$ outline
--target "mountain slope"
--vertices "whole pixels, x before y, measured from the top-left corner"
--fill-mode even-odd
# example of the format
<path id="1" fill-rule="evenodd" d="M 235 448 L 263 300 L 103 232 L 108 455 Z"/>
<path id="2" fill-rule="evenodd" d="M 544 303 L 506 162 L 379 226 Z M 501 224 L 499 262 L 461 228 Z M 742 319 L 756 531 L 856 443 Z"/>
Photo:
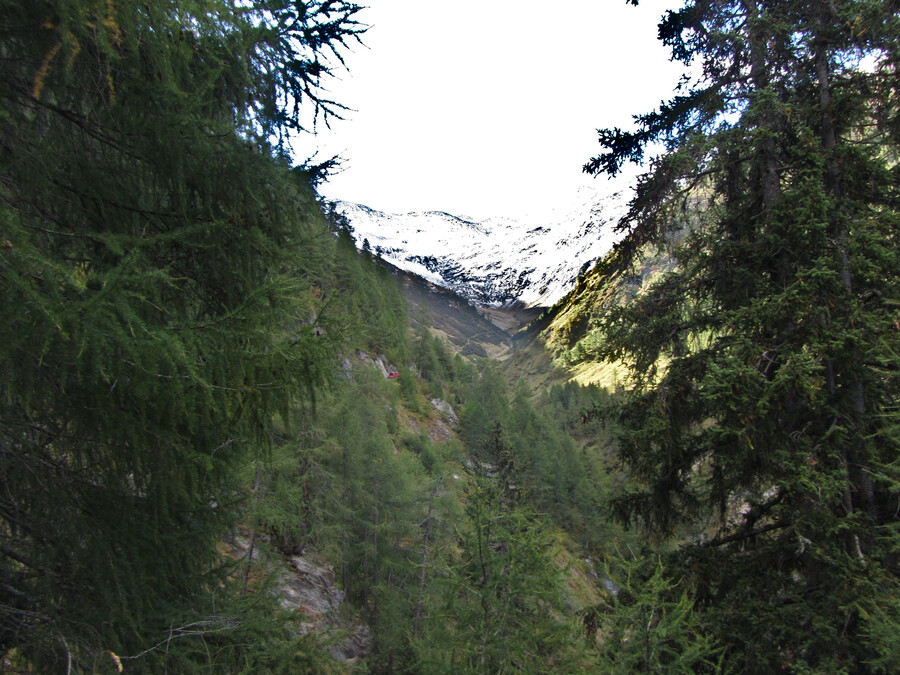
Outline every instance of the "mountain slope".
<path id="1" fill-rule="evenodd" d="M 399 268 L 386 261 L 382 260 L 378 262 L 396 277 L 409 304 L 409 315 L 413 329 L 423 321 L 434 334 L 441 336 L 453 351 L 462 355 L 504 359 L 512 353 L 515 332 L 536 318 L 541 310 L 520 307 L 498 308 L 477 307 L 455 292 L 430 282 L 415 274 Z"/>
<path id="2" fill-rule="evenodd" d="M 598 324 L 611 307 L 629 302 L 636 293 L 646 290 L 664 274 L 674 269 L 675 261 L 667 251 L 648 246 L 633 266 L 621 266 L 612 254 L 578 277 L 571 290 L 552 307 L 546 309 L 518 333 L 517 338 L 524 348 L 517 350 L 506 366 L 517 376 L 526 379 L 537 389 L 546 388 L 550 383 L 572 381 L 582 385 L 594 384 L 611 389 L 628 381 L 628 375 L 619 364 L 598 360 L 595 355 L 599 339 Z"/>
<path id="3" fill-rule="evenodd" d="M 583 190 L 578 203 L 566 213 L 541 220 L 531 219 L 520 221 L 509 218 L 493 218 L 480 222 L 438 211 L 391 214 L 348 202 L 337 202 L 335 208 L 350 221 L 358 247 L 368 241 L 373 252 L 388 262 L 438 285 L 452 290 L 476 305 L 495 308 L 522 305 L 529 307 L 550 307 L 569 291 L 580 273 L 608 252 L 617 239 L 611 228 L 624 213 L 630 193 L 622 191 L 600 196 L 596 191 Z"/>

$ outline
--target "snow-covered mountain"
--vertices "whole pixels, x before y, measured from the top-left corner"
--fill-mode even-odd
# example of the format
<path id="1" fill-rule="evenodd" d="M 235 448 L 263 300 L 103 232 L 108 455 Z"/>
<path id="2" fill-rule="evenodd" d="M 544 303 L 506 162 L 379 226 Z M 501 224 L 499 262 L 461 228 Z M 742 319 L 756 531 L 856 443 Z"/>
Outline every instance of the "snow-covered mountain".
<path id="1" fill-rule="evenodd" d="M 571 289 L 581 271 L 609 251 L 618 237 L 611 230 L 627 208 L 630 191 L 621 191 L 603 196 L 592 190 L 582 189 L 576 204 L 566 212 L 541 219 L 493 218 L 477 221 L 438 211 L 398 214 L 381 212 L 363 205 L 339 201 L 335 208 L 350 221 L 358 247 L 367 239 L 373 252 L 396 266 L 456 292 L 477 305 L 499 307 L 519 303 L 534 307 L 552 305 Z"/>

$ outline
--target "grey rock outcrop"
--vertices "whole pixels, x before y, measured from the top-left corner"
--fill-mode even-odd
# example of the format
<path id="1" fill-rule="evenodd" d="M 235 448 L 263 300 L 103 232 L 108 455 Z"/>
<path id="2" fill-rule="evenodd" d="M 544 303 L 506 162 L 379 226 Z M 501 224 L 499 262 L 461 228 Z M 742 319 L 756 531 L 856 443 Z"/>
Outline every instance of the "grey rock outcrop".
<path id="1" fill-rule="evenodd" d="M 431 403 L 450 423 L 451 427 L 455 427 L 459 423 L 459 419 L 452 407 L 446 400 L 435 398 L 431 399 Z"/>
<path id="2" fill-rule="evenodd" d="M 289 569 L 280 578 L 276 586 L 279 602 L 283 608 L 301 614 L 305 617 L 300 623 L 300 634 L 314 633 L 341 636 L 327 648 L 335 658 L 342 661 L 354 661 L 367 655 L 371 638 L 369 627 L 360 621 L 348 619 L 339 609 L 344 600 L 344 595 L 336 586 L 333 567 L 313 555 L 292 556 L 289 560 Z"/>

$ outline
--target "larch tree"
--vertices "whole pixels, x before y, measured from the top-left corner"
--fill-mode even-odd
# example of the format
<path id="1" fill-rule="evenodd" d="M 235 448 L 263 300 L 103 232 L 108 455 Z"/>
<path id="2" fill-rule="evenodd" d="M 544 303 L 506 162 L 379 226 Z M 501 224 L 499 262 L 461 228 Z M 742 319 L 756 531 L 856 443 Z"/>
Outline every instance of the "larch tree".
<path id="1" fill-rule="evenodd" d="M 218 585 L 216 541 L 234 519 L 236 463 L 268 447 L 274 418 L 287 416 L 293 401 L 311 397 L 332 366 L 333 344 L 309 326 L 316 316 L 315 280 L 325 262 L 320 248 L 330 241 L 306 178 L 282 160 L 289 135 L 341 110 L 322 96 L 320 84 L 348 42 L 358 37 L 357 5 L 339 0 L 288 1 L 184 0 L 157 3 L 132 0 L 1 0 L 0 13 L 0 381 L 0 655 L 13 650 L 41 672 L 109 668 L 117 658 L 146 654 L 132 668 L 177 645 L 172 639 L 234 625 L 203 598 Z"/>
<path id="2" fill-rule="evenodd" d="M 897 554 L 900 474 L 895 415 L 898 393 L 896 354 L 900 335 L 897 313 L 900 278 L 897 151 L 900 22 L 895 1 L 693 0 L 662 18 L 658 32 L 676 60 L 700 65 L 674 98 L 635 120 L 635 130 L 608 129 L 598 132 L 604 151 L 584 166 L 589 173 L 617 173 L 625 161 L 641 161 L 648 144 L 660 143 L 665 149 L 638 182 L 636 195 L 620 228 L 630 235 L 616 251 L 610 264 L 629 264 L 646 242 L 681 240 L 673 249 L 679 266 L 633 302 L 606 315 L 599 356 L 628 363 L 635 383 L 607 417 L 618 426 L 619 457 L 630 473 L 631 484 L 613 500 L 618 515 L 660 537 L 679 536 L 682 546 L 668 557 L 668 573 L 688 585 L 697 610 L 705 612 L 730 670 L 748 672 L 777 670 L 864 671 L 897 662 L 896 642 L 881 639 L 900 618 Z M 689 232 L 669 236 L 687 221 Z"/>
<path id="3" fill-rule="evenodd" d="M 447 610 L 449 617 L 433 616 L 431 621 L 440 621 L 440 629 L 451 643 L 436 644 L 453 663 L 439 666 L 434 654 L 422 649 L 424 670 L 485 673 L 528 671 L 535 663 L 565 671 L 569 669 L 567 649 L 568 627 L 562 618 L 552 615 L 558 603 L 561 584 L 560 573 L 553 561 L 553 541 L 546 524 L 528 504 L 516 465 L 518 457 L 505 438 L 502 425 L 496 421 L 482 448 L 481 458 L 471 460 L 462 497 L 465 516 L 458 531 L 459 559 L 450 564 L 450 593 Z"/>

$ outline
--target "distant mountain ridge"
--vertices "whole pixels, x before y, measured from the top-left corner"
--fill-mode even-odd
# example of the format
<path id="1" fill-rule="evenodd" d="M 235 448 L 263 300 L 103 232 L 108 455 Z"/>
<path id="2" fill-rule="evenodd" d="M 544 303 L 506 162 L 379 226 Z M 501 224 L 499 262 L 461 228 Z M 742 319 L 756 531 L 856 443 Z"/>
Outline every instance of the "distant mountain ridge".
<path id="1" fill-rule="evenodd" d="M 611 230 L 627 208 L 630 192 L 622 190 L 604 195 L 591 190 L 582 190 L 577 203 L 566 212 L 541 219 L 492 218 L 478 221 L 440 211 L 414 212 L 403 214 L 387 213 L 359 204 L 343 201 L 335 202 L 335 209 L 349 220 L 358 247 L 367 240 L 373 252 L 393 265 L 455 292 L 478 306 L 498 308 L 523 305 L 527 307 L 549 307 L 569 292 L 580 274 L 592 263 L 606 254 L 619 237 Z"/>

